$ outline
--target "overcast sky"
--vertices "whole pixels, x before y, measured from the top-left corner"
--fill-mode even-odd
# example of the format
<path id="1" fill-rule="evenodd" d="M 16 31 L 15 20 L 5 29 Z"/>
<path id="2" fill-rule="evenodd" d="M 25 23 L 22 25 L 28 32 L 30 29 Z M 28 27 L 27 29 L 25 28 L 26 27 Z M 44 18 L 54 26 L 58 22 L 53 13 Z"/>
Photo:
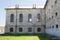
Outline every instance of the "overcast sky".
<path id="1" fill-rule="evenodd" d="M 42 6 L 43 7 L 45 3 L 46 0 L 0 0 L 0 26 L 5 26 L 6 20 L 6 13 L 4 8 L 8 7 L 9 6 L 16 6 L 14 5 L 19 4 L 21 6 L 33 6 L 31 5 L 36 4 L 36 6 Z"/>

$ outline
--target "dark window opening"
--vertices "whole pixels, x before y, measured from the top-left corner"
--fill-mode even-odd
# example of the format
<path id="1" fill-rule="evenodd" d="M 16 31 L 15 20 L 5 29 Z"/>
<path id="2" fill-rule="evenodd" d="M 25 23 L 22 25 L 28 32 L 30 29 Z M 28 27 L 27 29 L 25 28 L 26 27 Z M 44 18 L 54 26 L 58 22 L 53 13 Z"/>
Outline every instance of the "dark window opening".
<path id="1" fill-rule="evenodd" d="M 11 14 L 10 18 L 10 22 L 14 22 L 14 14 Z"/>
<path id="2" fill-rule="evenodd" d="M 19 28 L 19 32 L 22 32 L 22 28 Z"/>
<path id="3" fill-rule="evenodd" d="M 19 22 L 23 22 L 23 14 L 20 14 L 19 17 Z"/>
<path id="4" fill-rule="evenodd" d="M 57 17 L 57 12 L 55 14 Z"/>
<path id="5" fill-rule="evenodd" d="M 32 28 L 28 28 L 28 32 L 32 32 Z"/>
<path id="6" fill-rule="evenodd" d="M 40 14 L 37 14 L 37 21 L 40 22 Z"/>
<path id="7" fill-rule="evenodd" d="M 37 28 L 37 31 L 40 32 L 41 32 L 41 28 Z"/>
<path id="8" fill-rule="evenodd" d="M 28 22 L 31 22 L 32 20 L 32 15 L 30 14 L 28 14 Z"/>
<path id="9" fill-rule="evenodd" d="M 58 25 L 56 25 L 56 28 L 58 28 Z"/>
<path id="10" fill-rule="evenodd" d="M 54 26 L 51 27 L 54 28 Z"/>
<path id="11" fill-rule="evenodd" d="M 55 5 L 57 2 L 57 0 L 55 0 Z"/>
<path id="12" fill-rule="evenodd" d="M 13 28 L 10 28 L 10 32 L 13 32 Z"/>
<path id="13" fill-rule="evenodd" d="M 52 18 L 53 20 L 53 15 Z"/>

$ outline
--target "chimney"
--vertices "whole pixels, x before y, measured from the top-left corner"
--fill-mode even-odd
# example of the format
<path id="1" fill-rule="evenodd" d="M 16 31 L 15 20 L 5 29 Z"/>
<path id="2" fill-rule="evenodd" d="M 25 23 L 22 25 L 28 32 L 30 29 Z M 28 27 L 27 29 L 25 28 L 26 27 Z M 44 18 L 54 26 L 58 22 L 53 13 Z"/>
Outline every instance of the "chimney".
<path id="1" fill-rule="evenodd" d="M 19 8 L 19 4 L 18 6 L 16 3 L 15 8 Z"/>
<path id="2" fill-rule="evenodd" d="M 33 4 L 33 8 L 36 8 L 36 4 Z"/>

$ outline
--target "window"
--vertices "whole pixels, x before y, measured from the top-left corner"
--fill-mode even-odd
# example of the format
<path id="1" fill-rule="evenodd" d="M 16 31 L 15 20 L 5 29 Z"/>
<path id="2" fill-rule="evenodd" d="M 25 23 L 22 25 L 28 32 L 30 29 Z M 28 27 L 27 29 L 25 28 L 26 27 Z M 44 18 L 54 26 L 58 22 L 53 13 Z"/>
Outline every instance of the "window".
<path id="1" fill-rule="evenodd" d="M 57 2 L 57 0 L 55 0 L 55 5 Z"/>
<path id="2" fill-rule="evenodd" d="M 13 28 L 10 28 L 10 32 L 13 32 Z"/>
<path id="3" fill-rule="evenodd" d="M 19 28 L 19 32 L 22 32 L 22 28 Z"/>
<path id="4" fill-rule="evenodd" d="M 30 14 L 28 14 L 28 22 L 31 22 L 32 20 L 32 15 Z"/>
<path id="5" fill-rule="evenodd" d="M 20 14 L 19 17 L 19 22 L 23 22 L 23 14 Z"/>
<path id="6" fill-rule="evenodd" d="M 52 18 L 53 20 L 53 15 Z"/>
<path id="7" fill-rule="evenodd" d="M 53 5 L 50 6 L 53 8 Z"/>
<path id="8" fill-rule="evenodd" d="M 46 28 L 46 25 L 43 25 L 44 28 Z"/>
<path id="9" fill-rule="evenodd" d="M 41 32 L 41 28 L 37 28 L 37 31 L 40 32 Z"/>
<path id="10" fill-rule="evenodd" d="M 55 14 L 57 17 L 57 12 Z"/>
<path id="11" fill-rule="evenodd" d="M 14 22 L 14 14 L 11 14 L 10 18 L 10 22 Z"/>
<path id="12" fill-rule="evenodd" d="M 56 28 L 58 28 L 58 25 L 56 25 Z"/>
<path id="13" fill-rule="evenodd" d="M 51 27 L 54 28 L 54 25 Z"/>
<path id="14" fill-rule="evenodd" d="M 40 22 L 40 14 L 37 14 L 37 21 Z"/>
<path id="15" fill-rule="evenodd" d="M 32 32 L 32 28 L 28 28 L 28 32 Z"/>
<path id="16" fill-rule="evenodd" d="M 51 28 L 51 26 L 48 27 Z"/>

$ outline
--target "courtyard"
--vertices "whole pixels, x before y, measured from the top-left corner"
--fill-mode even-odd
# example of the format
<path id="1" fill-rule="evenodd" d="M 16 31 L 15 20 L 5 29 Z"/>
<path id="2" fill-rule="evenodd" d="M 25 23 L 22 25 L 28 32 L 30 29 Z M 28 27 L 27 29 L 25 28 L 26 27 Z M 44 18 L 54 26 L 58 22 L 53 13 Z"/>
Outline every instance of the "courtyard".
<path id="1" fill-rule="evenodd" d="M 18 37 L 12 36 L 3 36 L 5 37 L 1 36 L 0 35 L 0 40 L 38 40 L 40 39 L 36 36 L 19 36 Z"/>
<path id="2" fill-rule="evenodd" d="M 52 40 L 52 38 L 53 37 L 46 34 L 3 34 L 1 35 L 0 36 L 0 40 Z M 53 39 L 54 40 L 60 40 L 60 39 Z"/>

